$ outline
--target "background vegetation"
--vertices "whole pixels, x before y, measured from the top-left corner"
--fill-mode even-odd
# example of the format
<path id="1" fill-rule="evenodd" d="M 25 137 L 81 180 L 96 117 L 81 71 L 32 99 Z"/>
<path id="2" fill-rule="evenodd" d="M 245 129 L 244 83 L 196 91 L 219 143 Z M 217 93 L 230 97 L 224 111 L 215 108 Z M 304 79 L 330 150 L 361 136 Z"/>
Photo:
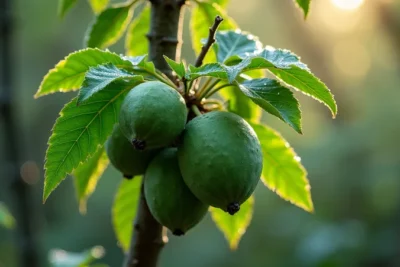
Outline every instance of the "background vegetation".
<path id="1" fill-rule="evenodd" d="M 324 106 L 299 94 L 302 103 L 304 132 L 301 137 L 284 124 L 268 115 L 264 117 L 268 124 L 279 130 L 297 151 L 309 173 L 315 210 L 315 214 L 309 214 L 287 203 L 271 192 L 263 190 L 255 195 L 257 199 L 253 221 L 236 252 L 231 252 L 222 235 L 215 227 L 209 217 L 184 238 L 171 237 L 161 256 L 161 266 L 222 266 L 236 267 L 287 266 L 400 266 L 400 163 L 398 139 L 400 132 L 399 84 L 400 80 L 400 4 L 396 1 L 368 1 L 349 11 L 339 4 L 363 2 L 338 0 L 314 1 L 308 19 L 304 22 L 302 15 L 293 5 L 292 1 L 256 0 L 246 1 L 232 0 L 228 10 L 243 29 L 258 35 L 263 43 L 292 50 L 330 87 L 338 102 L 339 114 L 334 121 Z M 34 226 L 42 266 L 46 266 L 48 251 L 54 247 L 72 251 L 82 251 L 96 245 L 104 246 L 106 253 L 103 262 L 113 266 L 120 266 L 122 254 L 112 230 L 110 212 L 115 190 L 120 180 L 119 174 L 110 167 L 98 184 L 98 189 L 88 202 L 88 213 L 84 216 L 79 214 L 71 179 L 61 184 L 57 192 L 43 206 L 41 200 L 43 185 L 43 159 L 50 130 L 61 107 L 71 98 L 71 94 L 58 94 L 34 100 L 32 96 L 45 73 L 67 54 L 83 47 L 82 38 L 92 17 L 88 4 L 83 0 L 63 21 L 56 16 L 57 1 L 39 0 L 35 1 L 13 0 L 15 21 L 14 48 L 15 67 L 14 71 L 15 96 L 19 127 L 18 137 L 23 160 L 20 171 L 24 180 L 31 185 L 31 207 L 35 216 L 31 218 Z M 15 267 L 18 249 L 14 234 L 16 230 L 8 231 L 0 228 L 0 267 Z M 4 157 L 4 144 L 0 142 L 0 200 L 6 203 L 12 212 L 15 207 L 10 184 L 10 168 Z M 188 60 L 195 59 L 191 53 L 188 28 L 186 23 L 184 55 Z M 118 43 L 111 50 L 122 53 L 124 44 Z M 0 139 L 3 134 L 4 124 L 0 120 Z"/>

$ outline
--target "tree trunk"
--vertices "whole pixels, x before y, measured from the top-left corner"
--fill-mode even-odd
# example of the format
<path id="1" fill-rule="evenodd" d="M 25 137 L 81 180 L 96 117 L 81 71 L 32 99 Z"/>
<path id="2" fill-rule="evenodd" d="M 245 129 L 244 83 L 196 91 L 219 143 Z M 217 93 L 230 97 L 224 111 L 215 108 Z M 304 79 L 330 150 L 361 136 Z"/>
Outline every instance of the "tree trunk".
<path id="1" fill-rule="evenodd" d="M 34 217 L 32 214 L 32 202 L 30 199 L 30 192 L 29 187 L 22 179 L 19 172 L 20 158 L 20 143 L 17 124 L 18 120 L 14 113 L 13 101 L 12 97 L 14 90 L 12 81 L 13 77 L 13 61 L 12 57 L 13 53 L 12 32 L 13 27 L 12 12 L 12 0 L 0 0 L 0 65 L 1 73 L 0 86 L 2 91 L 0 93 L 0 115 L 3 119 L 4 135 L 4 150 L 7 161 L 11 163 L 12 176 L 10 174 L 11 184 L 11 188 L 14 194 L 14 207 L 16 211 L 17 227 L 18 248 L 17 248 L 19 256 L 18 261 L 21 267 L 36 267 L 40 265 L 38 259 L 32 223 Z"/>
<path id="2" fill-rule="evenodd" d="M 182 22 L 183 16 L 181 11 L 185 1 L 181 0 L 150 0 L 151 4 L 151 16 L 150 31 L 147 36 L 149 41 L 149 60 L 153 62 L 156 68 L 172 78 L 172 72 L 163 57 L 163 55 L 175 60 L 179 60 L 181 51 Z M 163 247 L 167 240 L 163 232 L 163 228 L 154 218 L 151 214 L 148 207 L 144 196 L 143 183 L 142 183 L 137 215 L 133 223 L 133 234 L 131 240 L 130 249 L 124 265 L 126 267 L 156 267 L 159 255 Z"/>

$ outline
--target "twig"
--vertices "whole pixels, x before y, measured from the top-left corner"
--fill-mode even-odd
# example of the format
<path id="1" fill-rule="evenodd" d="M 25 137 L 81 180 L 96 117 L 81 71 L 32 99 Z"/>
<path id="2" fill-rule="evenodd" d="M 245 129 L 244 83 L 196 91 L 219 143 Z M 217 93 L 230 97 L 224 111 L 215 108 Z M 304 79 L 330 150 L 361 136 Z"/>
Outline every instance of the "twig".
<path id="1" fill-rule="evenodd" d="M 216 16 L 214 22 L 214 24 L 209 29 L 209 34 L 208 39 L 205 45 L 204 44 L 199 55 L 195 63 L 195 67 L 200 67 L 203 63 L 203 61 L 205 57 L 212 45 L 215 41 L 215 34 L 217 30 L 218 27 L 223 20 L 223 18 L 219 16 Z"/>

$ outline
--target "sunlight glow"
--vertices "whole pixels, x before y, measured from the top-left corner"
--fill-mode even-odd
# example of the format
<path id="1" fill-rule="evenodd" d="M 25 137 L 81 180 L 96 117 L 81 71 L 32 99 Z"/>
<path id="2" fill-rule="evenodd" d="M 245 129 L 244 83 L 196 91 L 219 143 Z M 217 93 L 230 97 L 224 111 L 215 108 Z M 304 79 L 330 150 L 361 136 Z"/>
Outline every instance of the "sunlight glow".
<path id="1" fill-rule="evenodd" d="M 349 77 L 349 78 L 360 79 L 364 78 L 368 73 L 371 66 L 371 59 L 370 54 L 364 44 L 356 40 L 348 40 L 339 42 L 334 46 L 333 51 L 333 60 L 336 66 L 341 73 Z"/>
<path id="2" fill-rule="evenodd" d="M 335 7 L 345 10 L 355 10 L 361 6 L 363 4 L 364 0 L 331 0 Z"/>

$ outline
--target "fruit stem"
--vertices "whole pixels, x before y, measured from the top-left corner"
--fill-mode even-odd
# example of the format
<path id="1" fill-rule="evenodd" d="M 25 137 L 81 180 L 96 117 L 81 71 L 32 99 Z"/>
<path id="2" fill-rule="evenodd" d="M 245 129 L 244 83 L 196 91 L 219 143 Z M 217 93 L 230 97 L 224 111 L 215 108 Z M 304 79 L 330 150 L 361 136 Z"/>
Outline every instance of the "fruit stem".
<path id="1" fill-rule="evenodd" d="M 204 89 L 204 88 L 208 88 L 208 87 L 211 82 L 212 80 L 213 82 L 213 78 L 211 77 L 207 77 L 206 81 L 204 83 L 200 89 L 200 91 Z M 201 81 L 201 78 L 200 79 Z"/>
<path id="2" fill-rule="evenodd" d="M 211 96 L 220 90 L 226 87 L 233 86 L 230 84 L 223 84 L 223 85 L 216 87 L 211 90 L 210 90 L 205 94 L 204 98 L 210 97 Z"/>
<path id="3" fill-rule="evenodd" d="M 174 88 L 176 88 L 176 85 L 171 81 L 172 80 L 168 78 L 170 77 L 168 77 L 157 72 L 156 72 L 155 76 L 161 81 L 173 87 Z M 153 73 L 152 75 L 154 75 Z"/>
<path id="4" fill-rule="evenodd" d="M 201 116 L 202 114 L 198 107 L 196 106 L 198 105 L 193 105 L 192 104 L 191 109 L 196 116 Z"/>
<path id="5" fill-rule="evenodd" d="M 203 102 L 202 101 L 203 105 L 212 105 L 216 106 L 218 110 L 223 110 L 224 108 L 224 104 L 220 101 L 216 99 L 208 99 Z M 211 109 L 214 110 L 214 108 Z"/>
<path id="6" fill-rule="evenodd" d="M 202 90 L 199 90 L 198 95 L 196 98 L 200 101 L 204 98 L 205 98 L 209 91 L 213 89 L 220 81 L 220 79 L 217 79 L 210 84 L 211 85 L 205 84 Z"/>

